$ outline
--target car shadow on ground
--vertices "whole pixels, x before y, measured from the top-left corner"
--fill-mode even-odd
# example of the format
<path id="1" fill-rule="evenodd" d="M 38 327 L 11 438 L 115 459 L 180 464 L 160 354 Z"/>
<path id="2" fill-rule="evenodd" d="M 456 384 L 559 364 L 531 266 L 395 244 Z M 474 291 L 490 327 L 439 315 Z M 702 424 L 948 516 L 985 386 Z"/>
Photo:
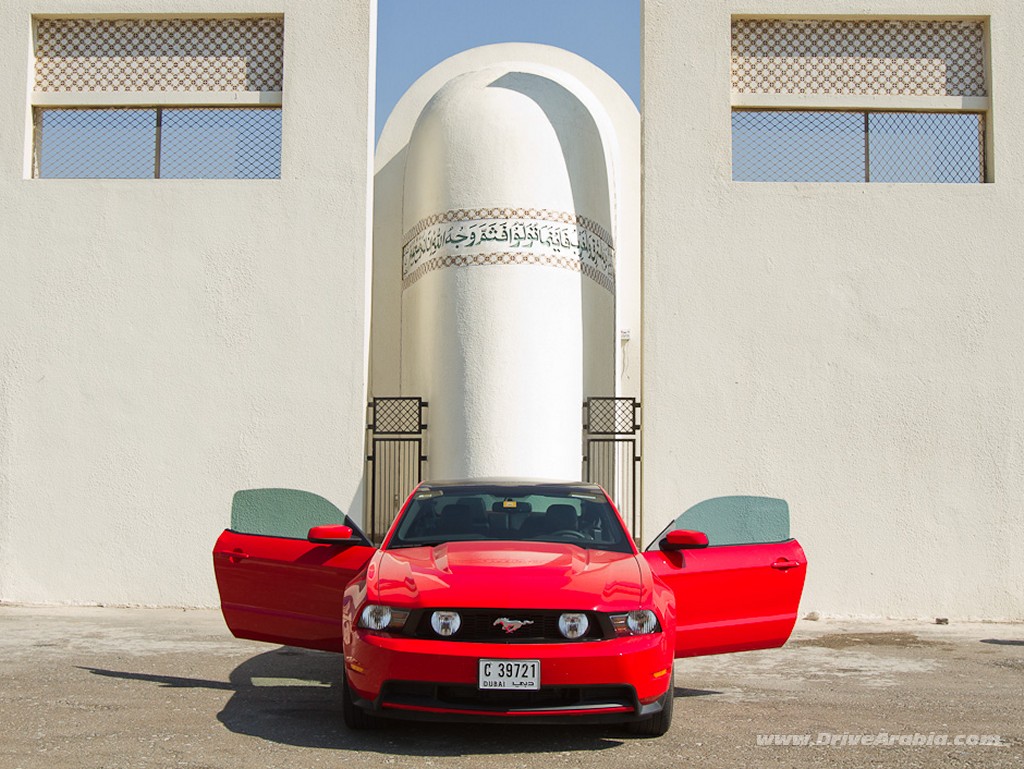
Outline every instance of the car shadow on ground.
<path id="1" fill-rule="evenodd" d="M 345 728 L 341 708 L 341 655 L 284 647 L 250 658 L 232 670 L 228 681 L 223 681 L 86 667 L 82 668 L 95 675 L 156 684 L 163 687 L 213 689 L 233 692 L 217 717 L 229 731 L 292 746 L 369 751 L 383 754 L 431 757 L 564 751 L 593 751 L 616 747 L 633 737 L 620 725 L 539 726 L 512 723 L 495 725 L 472 724 L 470 733 L 465 724 L 382 720 L 382 728 L 359 732 Z M 719 692 L 675 687 L 676 697 L 708 696 Z"/>

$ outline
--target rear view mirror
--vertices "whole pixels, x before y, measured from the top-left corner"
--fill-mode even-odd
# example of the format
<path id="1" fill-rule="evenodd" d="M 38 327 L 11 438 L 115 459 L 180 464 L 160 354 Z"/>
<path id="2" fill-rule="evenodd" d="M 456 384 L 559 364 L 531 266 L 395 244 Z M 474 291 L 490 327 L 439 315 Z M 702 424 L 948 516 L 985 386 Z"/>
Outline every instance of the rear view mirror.
<path id="1" fill-rule="evenodd" d="M 321 544 L 349 544 L 353 535 L 353 530 L 349 526 L 341 525 L 319 525 L 309 529 L 307 537 L 309 542 Z"/>
<path id="2" fill-rule="evenodd" d="M 694 549 L 707 547 L 709 543 L 708 538 L 703 532 L 698 531 L 677 529 L 668 532 L 659 544 L 660 548 L 664 551 L 674 551 L 686 549 Z"/>

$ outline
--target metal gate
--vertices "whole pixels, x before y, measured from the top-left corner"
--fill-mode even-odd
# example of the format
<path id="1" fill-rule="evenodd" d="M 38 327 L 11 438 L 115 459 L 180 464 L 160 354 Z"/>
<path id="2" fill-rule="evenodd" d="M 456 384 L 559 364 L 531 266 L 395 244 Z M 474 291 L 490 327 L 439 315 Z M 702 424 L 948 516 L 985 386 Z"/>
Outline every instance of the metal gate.
<path id="1" fill-rule="evenodd" d="M 373 541 L 379 542 L 390 526 L 407 496 L 422 479 L 423 467 L 428 457 L 424 454 L 425 423 L 424 412 L 428 404 L 419 397 L 385 397 L 373 399 L 368 405 L 368 477 L 370 482 L 369 513 L 366 518 L 369 522 L 368 534 Z"/>
<path id="2" fill-rule="evenodd" d="M 600 484 L 614 500 L 625 522 L 637 541 L 642 537 L 643 525 L 641 491 L 641 457 L 640 402 L 633 398 L 613 397 L 609 398 L 587 398 L 584 404 L 584 437 L 583 476 L 585 480 Z"/>

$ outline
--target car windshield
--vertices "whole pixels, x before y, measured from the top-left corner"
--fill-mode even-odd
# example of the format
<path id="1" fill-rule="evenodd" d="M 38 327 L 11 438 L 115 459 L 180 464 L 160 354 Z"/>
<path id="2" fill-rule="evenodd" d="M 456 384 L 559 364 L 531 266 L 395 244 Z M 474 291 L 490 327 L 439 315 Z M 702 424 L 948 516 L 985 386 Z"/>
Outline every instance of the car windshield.
<path id="1" fill-rule="evenodd" d="M 628 553 L 633 552 L 628 535 L 605 496 L 596 488 L 565 486 L 541 486 L 453 485 L 440 487 L 421 486 L 399 521 L 388 544 L 388 549 L 426 546 L 458 541 L 508 541 L 569 543 L 586 548 Z"/>

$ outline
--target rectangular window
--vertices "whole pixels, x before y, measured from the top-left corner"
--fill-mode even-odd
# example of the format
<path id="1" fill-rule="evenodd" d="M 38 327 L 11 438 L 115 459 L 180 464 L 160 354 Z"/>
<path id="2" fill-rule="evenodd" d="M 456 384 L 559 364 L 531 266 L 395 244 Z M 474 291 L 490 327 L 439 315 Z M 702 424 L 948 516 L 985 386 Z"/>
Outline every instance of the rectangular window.
<path id="1" fill-rule="evenodd" d="M 142 18 L 33 17 L 34 80 L 31 97 L 34 125 L 31 172 L 35 178 L 187 179 L 280 179 L 281 168 L 284 17 L 280 15 L 205 18 L 167 15 Z"/>
<path id="2" fill-rule="evenodd" d="M 919 183 L 979 183 L 984 181 L 984 117 L 978 113 L 787 110 L 735 109 L 732 114 L 732 164 L 734 181 L 771 182 L 896 182 Z"/>
<path id="3" fill-rule="evenodd" d="M 242 179 L 279 178 L 281 158 L 281 109 L 253 107 L 235 108 L 157 108 L 37 108 L 35 116 L 35 143 L 36 177 L 41 178 L 141 178 Z"/>

